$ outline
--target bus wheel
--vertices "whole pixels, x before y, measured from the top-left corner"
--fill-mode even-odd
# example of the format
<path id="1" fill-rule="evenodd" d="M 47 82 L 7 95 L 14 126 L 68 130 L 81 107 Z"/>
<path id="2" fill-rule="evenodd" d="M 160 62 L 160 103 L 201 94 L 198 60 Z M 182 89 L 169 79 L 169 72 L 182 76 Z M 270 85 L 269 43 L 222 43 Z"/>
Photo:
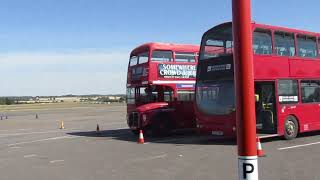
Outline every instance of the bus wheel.
<path id="1" fill-rule="evenodd" d="M 295 138 L 296 138 L 296 137 L 298 133 L 298 123 L 295 117 L 291 116 L 288 116 L 285 122 L 285 126 L 284 127 L 285 129 L 284 136 L 286 140 L 291 140 Z"/>
<path id="2" fill-rule="evenodd" d="M 138 135 L 139 134 L 139 130 L 131 130 L 131 131 L 134 135 Z"/>
<path id="3" fill-rule="evenodd" d="M 169 120 L 167 116 L 163 115 L 161 115 L 153 121 L 149 129 L 151 136 L 157 137 L 161 136 L 165 136 L 169 135 L 171 129 L 170 126 Z"/>
<path id="4" fill-rule="evenodd" d="M 149 125 L 145 127 L 144 130 L 144 135 L 148 137 L 154 137 L 155 135 L 155 133 L 152 126 L 150 125 Z"/>

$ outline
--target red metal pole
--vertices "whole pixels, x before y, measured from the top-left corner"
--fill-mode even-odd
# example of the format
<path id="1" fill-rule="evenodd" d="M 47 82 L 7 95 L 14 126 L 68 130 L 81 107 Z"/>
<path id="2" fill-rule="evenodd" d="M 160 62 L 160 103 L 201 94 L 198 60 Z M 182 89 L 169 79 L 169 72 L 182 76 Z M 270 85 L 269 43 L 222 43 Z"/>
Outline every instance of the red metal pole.
<path id="1" fill-rule="evenodd" d="M 251 0 L 232 0 L 233 18 L 233 27 L 234 49 L 235 76 L 236 92 L 236 103 L 237 111 L 236 109 L 237 129 L 237 138 L 239 162 L 239 180 L 258 180 L 257 152 L 256 143 L 256 128 L 255 105 L 254 87 L 253 66 L 252 36 L 251 13 Z"/>

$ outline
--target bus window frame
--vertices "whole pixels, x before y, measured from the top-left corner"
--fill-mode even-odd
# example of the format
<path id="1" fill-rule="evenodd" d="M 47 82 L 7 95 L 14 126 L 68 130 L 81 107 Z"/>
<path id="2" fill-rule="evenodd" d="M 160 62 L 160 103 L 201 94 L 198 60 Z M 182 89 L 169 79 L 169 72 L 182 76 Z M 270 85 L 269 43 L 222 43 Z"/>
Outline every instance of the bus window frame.
<path id="1" fill-rule="evenodd" d="M 149 60 L 151 62 L 162 62 L 166 63 L 170 62 L 174 62 L 175 61 L 174 57 L 175 59 L 174 55 L 174 51 L 170 50 L 162 49 L 152 49 L 154 50 L 150 51 L 150 55 Z M 171 57 L 170 61 L 165 61 L 153 60 L 153 53 L 157 51 L 160 52 L 169 52 L 171 53 Z"/>
<path id="2" fill-rule="evenodd" d="M 320 55 L 320 37 L 317 37 L 317 44 L 318 56 L 317 56 L 319 59 Z"/>
<path id="3" fill-rule="evenodd" d="M 234 44 L 232 36 L 232 24 L 230 23 L 225 23 L 211 29 L 204 34 L 201 39 L 201 42 L 199 54 L 198 61 L 206 60 L 223 55 L 226 55 L 233 54 L 233 50 Z M 208 56 L 206 52 L 206 48 L 211 46 L 212 47 L 224 48 L 223 49 L 223 53 L 215 53 L 215 54 L 209 57 Z M 222 41 L 223 43 L 223 45 L 212 45 L 214 44 L 209 45 L 208 42 L 210 39 L 212 42 L 217 41 Z M 211 35 L 215 33 L 222 33 L 223 37 L 224 38 L 218 38 L 214 36 Z M 232 50 L 228 50 L 226 46 L 227 43 L 225 42 L 230 41 L 232 46 L 232 47 L 229 48 Z M 230 34 L 226 34 L 229 33 L 228 30 L 230 30 Z M 232 37 L 230 39 L 226 38 L 228 37 Z M 218 50 L 213 50 L 216 51 L 218 52 Z"/>
<path id="4" fill-rule="evenodd" d="M 138 65 L 138 61 L 139 59 L 137 55 L 132 55 L 129 60 L 129 67 L 136 66 L 134 65 Z M 132 61 L 131 61 L 135 56 L 136 58 L 137 59 L 135 64 L 131 64 Z"/>
<path id="5" fill-rule="evenodd" d="M 276 89 L 277 101 L 278 103 L 282 105 L 291 104 L 297 104 L 302 102 L 301 99 L 301 90 L 300 92 L 301 88 L 300 85 L 301 85 L 299 80 L 297 79 L 289 79 L 285 78 L 287 79 L 277 79 Z M 280 85 L 279 87 L 280 81 L 296 81 L 297 85 L 296 83 L 296 89 L 297 93 L 295 94 L 282 94 L 278 93 L 281 91 L 279 91 Z M 298 100 L 296 101 L 287 101 L 281 102 L 279 99 L 280 96 L 297 96 L 298 98 Z"/>
<path id="6" fill-rule="evenodd" d="M 297 44 L 296 33 L 280 30 L 274 30 L 273 33 L 274 47 L 273 45 L 274 51 L 274 55 L 280 57 L 288 57 L 292 58 L 293 57 L 297 57 Z M 276 34 L 280 34 L 281 32 L 281 36 L 283 33 L 285 37 L 287 35 L 289 34 L 292 35 L 293 39 L 293 43 L 294 43 L 292 47 L 294 47 L 295 48 L 294 53 L 296 53 L 292 56 L 288 55 L 280 55 L 277 53 L 276 46 Z M 290 50 L 289 48 L 289 52 L 290 54 Z"/>
<path id="7" fill-rule="evenodd" d="M 308 84 L 313 81 L 318 81 L 319 83 L 320 84 L 320 79 L 301 79 L 299 82 L 299 87 L 300 95 L 301 103 L 304 104 L 319 104 L 320 102 L 320 101 L 306 102 L 303 101 L 302 96 L 302 90 L 303 86 L 302 85 L 303 81 L 307 81 L 309 82 Z M 303 82 L 305 83 L 307 82 Z M 319 84 L 319 88 L 320 86 Z"/>
<path id="8" fill-rule="evenodd" d="M 126 94 L 126 103 L 129 104 L 136 104 L 136 95 L 135 88 L 133 87 L 127 87 Z M 130 95 L 128 92 L 130 89 Z"/>
<path id="9" fill-rule="evenodd" d="M 254 29 L 252 33 L 253 41 L 253 46 L 254 44 L 254 34 L 255 32 L 264 33 L 270 35 L 271 45 L 271 50 L 269 54 L 256 54 L 254 51 L 254 47 L 252 47 L 253 53 L 254 55 L 265 56 L 269 56 L 274 55 L 275 51 L 274 44 L 275 39 L 274 41 L 274 31 L 270 29 L 264 28 L 260 28 L 258 27 Z"/>
<path id="10" fill-rule="evenodd" d="M 177 101 L 184 102 L 193 102 L 195 99 L 195 91 L 193 90 L 177 90 L 177 97 L 176 95 Z M 189 99 L 187 100 L 180 98 L 179 98 L 181 94 L 187 94 Z"/>
<path id="11" fill-rule="evenodd" d="M 197 61 L 197 56 L 198 56 L 196 52 L 192 52 L 188 51 L 190 52 L 175 51 L 173 53 L 173 58 L 174 56 L 173 60 L 174 62 L 183 63 L 196 63 Z M 185 54 L 189 53 L 191 57 L 191 54 L 195 55 L 192 57 L 194 57 L 194 61 L 193 62 L 179 61 L 175 60 L 178 59 L 176 57 L 177 53 L 179 55 L 184 55 L 185 52 Z"/>
<path id="12" fill-rule="evenodd" d="M 143 52 L 137 54 L 138 60 L 137 66 L 138 65 L 148 63 L 150 60 L 150 52 L 148 49 L 147 51 L 143 51 Z M 147 57 L 147 61 L 146 61 L 142 63 L 140 63 L 140 56 L 141 54 L 145 54 L 146 52 L 147 56 L 145 57 Z"/>
<path id="13" fill-rule="evenodd" d="M 319 56 L 319 51 L 317 39 L 319 39 L 315 36 L 314 36 L 306 34 L 297 33 L 295 36 L 296 38 L 296 47 L 297 45 L 296 49 L 297 53 L 296 51 L 296 57 L 301 58 L 313 60 L 316 60 Z M 316 55 L 312 57 L 310 57 L 300 56 L 299 43 L 299 37 L 304 37 L 310 39 L 314 38 L 313 39 L 315 40 L 316 50 Z"/>

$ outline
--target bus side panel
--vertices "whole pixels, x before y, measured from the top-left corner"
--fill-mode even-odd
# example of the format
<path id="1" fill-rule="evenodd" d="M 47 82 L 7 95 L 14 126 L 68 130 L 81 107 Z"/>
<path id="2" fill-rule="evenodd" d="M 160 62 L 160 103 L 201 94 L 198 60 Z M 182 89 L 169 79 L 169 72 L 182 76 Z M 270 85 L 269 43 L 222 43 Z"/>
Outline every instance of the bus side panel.
<path id="1" fill-rule="evenodd" d="M 284 110 L 286 109 L 286 105 L 279 104 L 278 107 L 278 124 L 277 128 L 278 128 L 277 130 L 279 135 L 284 135 L 284 125 L 285 121 L 289 114 L 289 112 Z"/>
<path id="2" fill-rule="evenodd" d="M 295 77 L 299 76 L 300 77 L 308 77 L 312 78 L 319 77 L 320 75 L 320 61 L 300 59 L 295 57 L 296 58 L 291 58 L 289 62 L 290 62 L 290 75 Z"/>
<path id="3" fill-rule="evenodd" d="M 173 103 L 173 106 L 175 110 L 175 112 L 173 115 L 173 120 L 176 127 L 177 128 L 196 128 L 195 115 L 194 108 L 194 103 L 189 101 L 178 101 Z"/>
<path id="4" fill-rule="evenodd" d="M 150 66 L 149 69 L 149 82 L 151 82 L 157 80 L 158 80 L 158 63 L 156 62 L 150 62 L 149 65 Z"/>
<path id="5" fill-rule="evenodd" d="M 316 130 L 316 123 L 318 118 L 319 117 L 314 114 L 319 114 L 320 112 L 320 108 L 318 104 L 310 103 L 312 104 L 302 104 L 304 103 L 300 104 L 296 111 L 296 113 L 302 118 L 299 118 L 300 128 L 300 132 L 305 132 L 309 131 Z"/>
<path id="6" fill-rule="evenodd" d="M 255 55 L 254 58 L 254 78 L 257 79 L 272 79 L 282 77 L 288 77 L 289 75 L 289 68 L 285 68 L 288 67 L 288 58 L 286 57 L 272 56 L 267 56 Z"/>
<path id="7" fill-rule="evenodd" d="M 297 120 L 299 124 L 299 132 L 306 132 L 310 131 L 319 130 L 320 126 L 319 120 L 318 116 L 314 115 L 320 113 L 320 108 L 318 104 L 291 104 L 293 105 L 283 104 L 285 105 L 280 105 L 278 116 L 278 134 L 283 136 L 284 132 L 284 126 L 286 118 L 290 115 L 294 116 Z"/>

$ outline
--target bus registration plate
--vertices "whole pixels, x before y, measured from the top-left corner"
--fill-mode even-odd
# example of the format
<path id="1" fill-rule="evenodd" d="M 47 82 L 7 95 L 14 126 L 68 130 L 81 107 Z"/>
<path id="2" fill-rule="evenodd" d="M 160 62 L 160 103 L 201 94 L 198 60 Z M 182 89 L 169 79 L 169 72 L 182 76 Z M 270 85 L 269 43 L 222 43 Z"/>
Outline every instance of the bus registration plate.
<path id="1" fill-rule="evenodd" d="M 224 132 L 223 134 L 223 131 L 212 131 L 212 135 L 221 136 L 223 136 Z"/>

